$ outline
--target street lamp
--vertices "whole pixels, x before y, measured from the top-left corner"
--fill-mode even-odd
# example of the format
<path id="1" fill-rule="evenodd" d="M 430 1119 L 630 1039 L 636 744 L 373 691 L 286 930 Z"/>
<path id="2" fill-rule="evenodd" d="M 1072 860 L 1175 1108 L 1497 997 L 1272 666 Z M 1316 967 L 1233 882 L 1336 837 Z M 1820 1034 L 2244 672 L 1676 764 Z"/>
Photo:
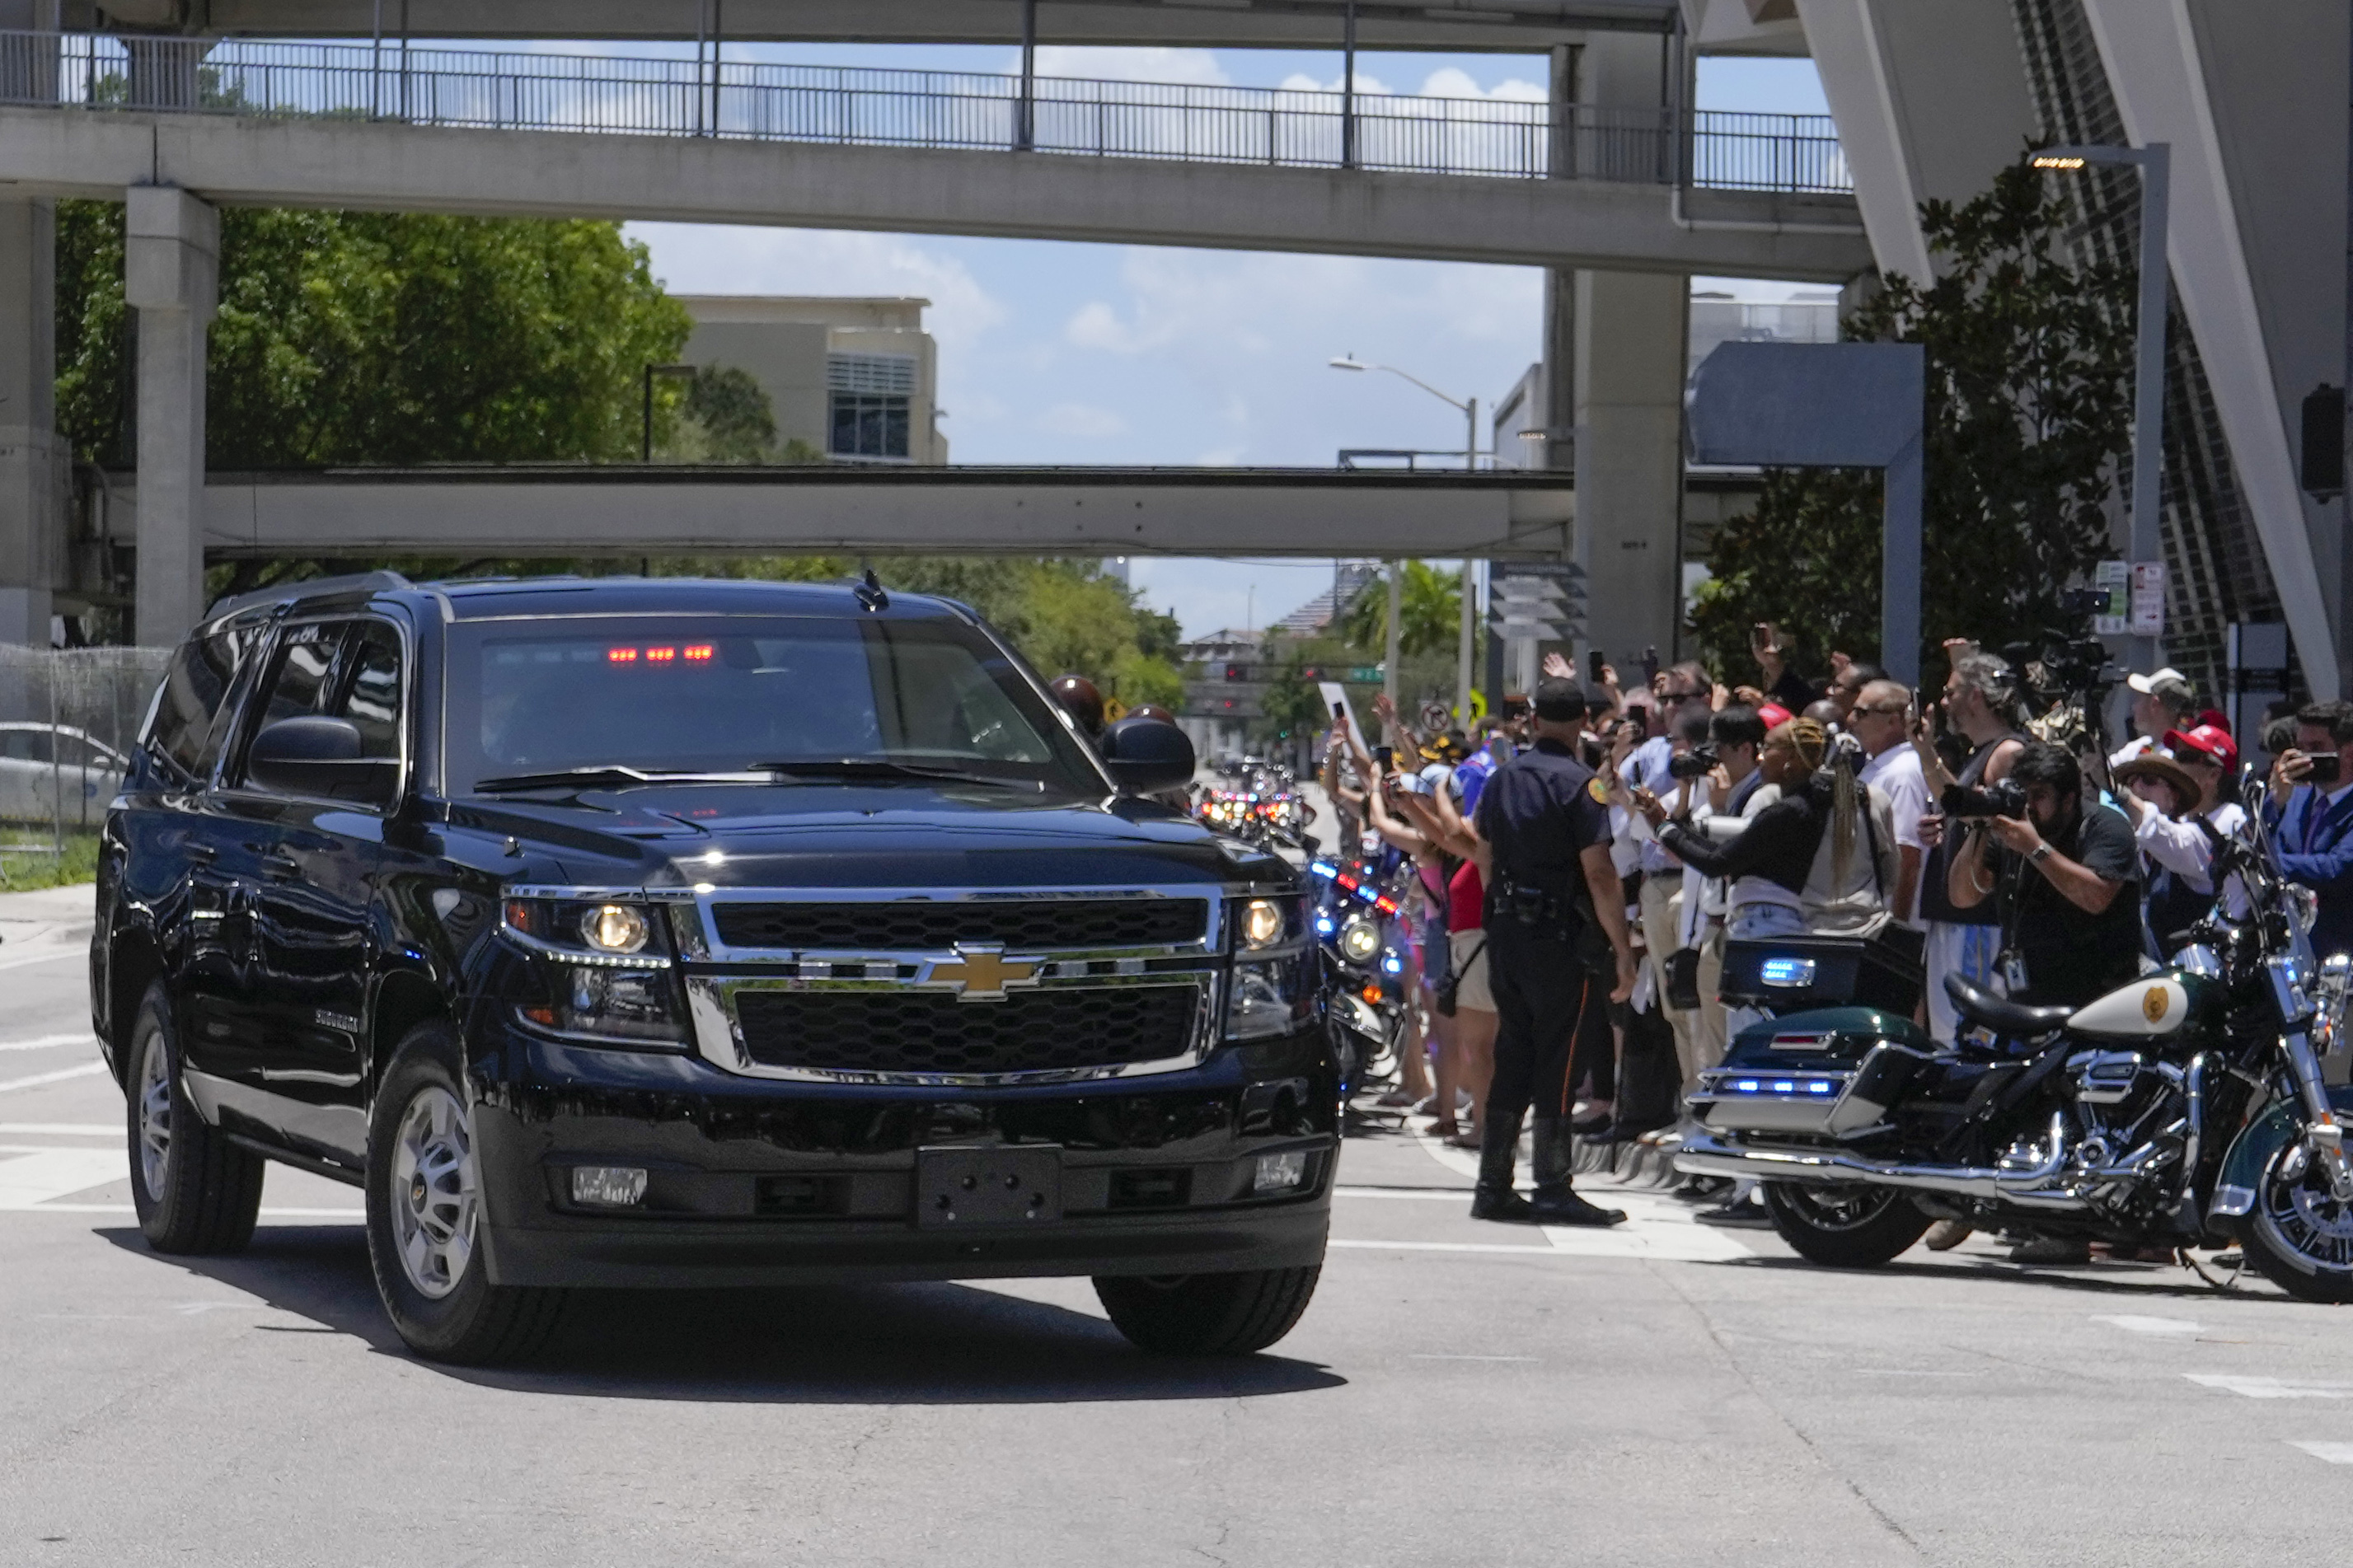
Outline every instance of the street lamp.
<path id="1" fill-rule="evenodd" d="M 2072 174 L 2093 164 L 2137 166 L 2142 174 L 2143 192 L 2139 250 L 2139 295 L 2136 355 L 2134 438 L 2129 553 L 2134 563 L 2162 561 L 2158 504 L 2162 447 L 2162 402 L 2168 275 L 2167 258 L 2169 195 L 2169 143 L 2152 142 L 2139 148 L 2103 145 L 2062 146 L 2044 149 L 2030 156 L 2031 168 Z M 2143 673 L 2158 668 L 2158 638 L 2136 637 L 2129 639 L 2129 662 Z"/>
<path id="2" fill-rule="evenodd" d="M 1478 450 L 1478 399 L 1458 400 L 1406 372 L 1392 366 L 1359 362 L 1351 355 L 1333 358 L 1328 363 L 1332 369 L 1352 372 L 1377 370 L 1395 374 L 1466 414 L 1465 471 L 1475 471 Z M 1466 731 L 1471 721 L 1472 654 L 1475 627 L 1472 564 L 1466 556 L 1462 569 L 1458 658 L 1458 712 Z M 1399 567 L 1393 561 L 1390 566 L 1389 623 L 1387 633 L 1387 665 L 1384 686 L 1393 703 L 1397 695 L 1399 628 L 1398 625 L 1398 586 L 1396 574 Z"/>

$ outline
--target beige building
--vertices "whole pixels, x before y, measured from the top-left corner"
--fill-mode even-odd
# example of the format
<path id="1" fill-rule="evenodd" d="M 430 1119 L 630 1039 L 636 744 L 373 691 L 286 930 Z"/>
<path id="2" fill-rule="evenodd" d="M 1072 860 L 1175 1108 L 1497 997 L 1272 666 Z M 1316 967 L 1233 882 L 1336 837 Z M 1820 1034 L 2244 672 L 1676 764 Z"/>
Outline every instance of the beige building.
<path id="1" fill-rule="evenodd" d="M 828 454 L 830 460 L 941 465 L 947 462 L 947 442 L 937 427 L 936 344 L 921 324 L 927 300 L 898 298 L 740 296 L 676 296 L 695 321 L 682 360 L 699 366 L 735 366 L 750 374 L 770 395 L 780 447 L 796 438 Z"/>

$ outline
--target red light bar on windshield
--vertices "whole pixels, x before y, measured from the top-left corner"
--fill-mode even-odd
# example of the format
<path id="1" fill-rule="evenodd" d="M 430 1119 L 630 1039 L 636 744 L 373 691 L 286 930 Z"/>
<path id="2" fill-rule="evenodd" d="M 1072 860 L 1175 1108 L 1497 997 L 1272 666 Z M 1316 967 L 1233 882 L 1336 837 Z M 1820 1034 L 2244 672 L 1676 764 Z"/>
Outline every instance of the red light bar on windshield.
<path id="1" fill-rule="evenodd" d="M 639 651 L 635 647 L 616 647 L 608 648 L 607 656 L 609 662 L 619 664 L 637 661 Z"/>
<path id="2" fill-rule="evenodd" d="M 647 647 L 614 646 L 607 648 L 606 657 L 610 664 L 623 665 L 644 661 L 649 664 L 668 664 L 682 660 L 691 663 L 708 663 L 715 660 L 715 645 L 703 644 L 683 646 L 650 646 Z"/>

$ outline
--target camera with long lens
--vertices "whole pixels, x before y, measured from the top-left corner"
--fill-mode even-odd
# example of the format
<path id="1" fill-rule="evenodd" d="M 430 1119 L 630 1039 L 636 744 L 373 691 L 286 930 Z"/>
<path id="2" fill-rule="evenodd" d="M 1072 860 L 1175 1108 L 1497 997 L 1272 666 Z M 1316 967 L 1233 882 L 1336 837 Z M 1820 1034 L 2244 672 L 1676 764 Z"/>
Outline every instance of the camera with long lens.
<path id="1" fill-rule="evenodd" d="M 1669 763 L 1669 777 L 1677 781 L 1704 778 L 1709 775 L 1720 763 L 1718 748 L 1713 742 L 1694 746 L 1690 751 L 1672 756 Z"/>
<path id="2" fill-rule="evenodd" d="M 1956 818 L 2024 817 L 2029 814 L 2025 789 L 2013 779 L 2006 778 L 1976 787 L 1957 784 L 1947 789 L 1941 804 L 1946 814 Z"/>

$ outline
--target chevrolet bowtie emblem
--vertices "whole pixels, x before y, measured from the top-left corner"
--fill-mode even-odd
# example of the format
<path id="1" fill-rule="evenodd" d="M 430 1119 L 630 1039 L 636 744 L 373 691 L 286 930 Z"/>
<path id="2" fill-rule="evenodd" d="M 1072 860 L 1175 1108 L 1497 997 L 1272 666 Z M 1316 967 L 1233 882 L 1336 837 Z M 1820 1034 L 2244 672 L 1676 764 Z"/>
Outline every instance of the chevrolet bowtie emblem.
<path id="1" fill-rule="evenodd" d="M 1004 959 L 1001 947 L 956 945 L 956 960 L 934 964 L 929 975 L 930 983 L 954 986 L 961 1002 L 1005 1000 L 1008 985 L 1034 983 L 1039 964 L 1035 961 Z"/>

